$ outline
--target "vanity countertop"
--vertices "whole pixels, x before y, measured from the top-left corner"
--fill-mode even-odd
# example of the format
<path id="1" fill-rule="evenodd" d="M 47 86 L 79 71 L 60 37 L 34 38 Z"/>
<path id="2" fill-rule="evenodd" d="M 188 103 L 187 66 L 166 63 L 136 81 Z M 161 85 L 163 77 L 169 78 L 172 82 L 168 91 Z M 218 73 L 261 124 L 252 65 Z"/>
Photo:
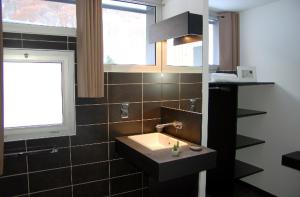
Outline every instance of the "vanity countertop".
<path id="1" fill-rule="evenodd" d="M 171 153 L 171 149 L 151 150 L 125 136 L 116 138 L 116 149 L 119 154 L 130 161 L 148 174 L 155 178 L 159 181 L 164 181 L 199 172 L 205 170 L 214 168 L 216 163 L 216 157 L 217 153 L 213 150 L 202 146 L 202 151 L 194 151 L 189 148 L 189 146 L 185 146 L 181 147 L 181 153 L 179 157 L 174 157 Z M 195 144 L 187 142 L 190 145 L 195 145 Z"/>

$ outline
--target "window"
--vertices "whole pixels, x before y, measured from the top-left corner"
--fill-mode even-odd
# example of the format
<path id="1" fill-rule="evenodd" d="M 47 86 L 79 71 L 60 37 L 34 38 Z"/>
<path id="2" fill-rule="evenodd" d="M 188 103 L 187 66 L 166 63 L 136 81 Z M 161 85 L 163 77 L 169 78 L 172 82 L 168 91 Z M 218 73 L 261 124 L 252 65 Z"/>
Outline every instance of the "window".
<path id="1" fill-rule="evenodd" d="M 167 65 L 170 66 L 188 66 L 195 67 L 202 66 L 202 41 L 200 41 L 184 44 L 178 45 L 174 45 L 174 39 L 170 39 L 168 40 L 167 41 Z"/>
<path id="2" fill-rule="evenodd" d="M 74 4 L 64 3 L 59 2 L 55 1 L 35 0 L 2 0 L 3 17 L 3 21 L 9 23 L 18 23 L 25 24 L 38 25 L 58 27 L 62 27 L 75 28 L 76 26 L 76 8 Z"/>
<path id="3" fill-rule="evenodd" d="M 115 64 L 138 65 L 155 65 L 155 44 L 149 44 L 148 39 L 147 30 L 151 25 L 155 23 L 155 7 L 122 2 L 115 1 L 103 0 L 103 25 L 104 47 L 104 58 L 105 64 Z"/>
<path id="4" fill-rule="evenodd" d="M 15 49 L 5 49 L 4 54 L 4 62 L 3 66 L 4 80 L 4 119 L 5 137 L 6 141 L 46 137 L 50 137 L 75 134 L 75 122 L 74 81 L 74 52 L 64 51 L 50 51 Z"/>
<path id="5" fill-rule="evenodd" d="M 209 65 L 219 65 L 219 24 L 217 20 L 210 20 L 209 23 Z"/>
<path id="6" fill-rule="evenodd" d="M 111 65 L 156 65 L 156 45 L 148 43 L 148 28 L 155 23 L 156 14 L 156 10 L 154 6 L 141 5 L 119 1 L 103 0 L 102 9 L 103 7 L 103 26 L 104 48 L 104 63 Z M 3 12 L 3 22 L 14 25 L 18 25 L 20 32 L 29 29 L 20 27 L 22 24 L 40 26 L 39 31 L 41 28 L 50 27 L 56 27 L 64 28 L 64 31 L 68 32 L 70 28 L 76 28 L 76 13 L 75 0 L 57 0 L 53 1 L 37 0 L 28 0 L 24 1 L 18 0 L 2 0 Z M 65 35 L 64 32 L 56 30 L 49 31 L 41 30 L 44 34 L 55 33 L 59 32 Z M 36 28 L 33 27 L 28 30 L 30 31 Z M 35 32 L 23 32 L 26 33 L 37 33 Z"/>

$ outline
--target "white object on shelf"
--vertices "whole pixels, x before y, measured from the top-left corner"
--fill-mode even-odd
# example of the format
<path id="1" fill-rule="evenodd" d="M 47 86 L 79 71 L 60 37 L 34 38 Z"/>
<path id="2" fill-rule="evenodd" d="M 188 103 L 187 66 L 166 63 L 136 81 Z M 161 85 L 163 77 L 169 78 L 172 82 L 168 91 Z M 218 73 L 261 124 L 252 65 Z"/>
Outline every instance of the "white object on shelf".
<path id="1" fill-rule="evenodd" d="M 256 71 L 256 67 L 250 66 L 238 66 L 237 68 L 238 80 L 241 82 L 256 82 L 257 80 Z"/>
<path id="2" fill-rule="evenodd" d="M 225 73 L 211 73 L 210 78 L 211 78 L 211 82 L 237 82 L 238 80 L 238 79 L 237 75 L 233 74 Z"/>

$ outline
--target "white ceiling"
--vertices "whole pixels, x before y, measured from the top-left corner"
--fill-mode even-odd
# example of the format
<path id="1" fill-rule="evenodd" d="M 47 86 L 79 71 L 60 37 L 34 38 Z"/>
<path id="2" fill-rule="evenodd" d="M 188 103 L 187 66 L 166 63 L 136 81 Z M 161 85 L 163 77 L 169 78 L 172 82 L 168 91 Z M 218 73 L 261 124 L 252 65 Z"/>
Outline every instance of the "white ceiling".
<path id="1" fill-rule="evenodd" d="M 274 2 L 279 0 L 209 0 L 209 6 L 212 11 L 235 11 L 237 12 L 245 10 L 256 7 L 262 6 L 262 5 Z"/>

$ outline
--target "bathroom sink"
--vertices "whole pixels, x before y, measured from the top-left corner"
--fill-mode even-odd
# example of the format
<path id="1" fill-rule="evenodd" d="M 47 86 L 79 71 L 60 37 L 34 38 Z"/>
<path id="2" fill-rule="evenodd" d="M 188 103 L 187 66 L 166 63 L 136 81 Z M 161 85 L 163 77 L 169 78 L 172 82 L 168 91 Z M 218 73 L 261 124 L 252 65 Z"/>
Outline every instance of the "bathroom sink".
<path id="1" fill-rule="evenodd" d="M 121 156 L 125 158 L 137 167 L 156 180 L 160 182 L 169 180 L 200 172 L 201 171 L 214 168 L 216 164 L 216 151 L 205 147 L 201 146 L 201 151 L 194 151 L 190 149 L 190 146 L 197 146 L 197 145 L 174 137 L 163 133 L 151 133 L 147 134 L 120 137 L 116 138 L 116 150 Z M 180 154 L 178 157 L 172 156 L 171 150 L 173 146 L 179 140 Z"/>
<path id="2" fill-rule="evenodd" d="M 151 134 L 147 134 L 130 136 L 128 138 L 150 150 L 155 151 L 155 150 L 170 149 L 179 141 L 179 147 L 186 146 L 188 146 L 188 143 L 185 142 L 177 139 L 168 135 L 167 135 L 160 133 L 149 133 Z"/>

